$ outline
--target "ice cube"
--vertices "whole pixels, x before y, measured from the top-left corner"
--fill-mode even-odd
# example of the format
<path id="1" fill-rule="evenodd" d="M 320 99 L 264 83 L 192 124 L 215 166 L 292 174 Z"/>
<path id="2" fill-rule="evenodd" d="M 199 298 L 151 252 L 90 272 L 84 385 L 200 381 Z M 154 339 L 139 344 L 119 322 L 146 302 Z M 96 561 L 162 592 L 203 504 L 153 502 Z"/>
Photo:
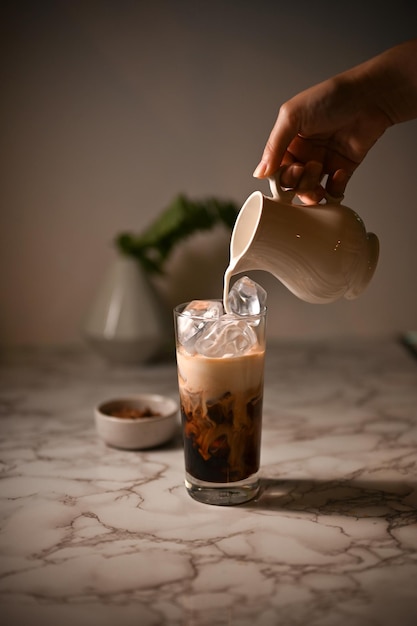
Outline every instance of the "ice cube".
<path id="1" fill-rule="evenodd" d="M 237 315 L 242 316 L 246 316 L 257 315 L 265 310 L 266 306 L 267 294 L 264 288 L 246 276 L 244 276 L 236 281 L 232 287 L 228 295 L 228 305 L 231 311 Z"/>
<path id="2" fill-rule="evenodd" d="M 187 305 L 179 317 L 177 322 L 178 340 L 189 352 L 194 353 L 194 343 L 206 326 L 209 326 L 223 314 L 223 307 L 221 301 L 203 300 L 194 300 Z"/>
<path id="3" fill-rule="evenodd" d="M 253 328 L 245 321 L 230 314 L 225 314 L 218 320 L 205 328 L 199 335 L 195 343 L 195 349 L 198 353 L 210 358 L 236 356 L 244 353 L 251 349 L 257 342 L 257 335 Z"/>

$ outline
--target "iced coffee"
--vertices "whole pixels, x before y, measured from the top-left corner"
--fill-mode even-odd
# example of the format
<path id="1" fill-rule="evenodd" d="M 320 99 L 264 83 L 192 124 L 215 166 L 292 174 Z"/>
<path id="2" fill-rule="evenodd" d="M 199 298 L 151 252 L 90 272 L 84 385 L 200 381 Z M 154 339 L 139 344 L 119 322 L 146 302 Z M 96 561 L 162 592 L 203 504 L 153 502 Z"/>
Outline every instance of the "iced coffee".
<path id="1" fill-rule="evenodd" d="M 260 454 L 265 345 L 266 294 L 260 286 L 246 277 L 234 285 L 228 298 L 226 314 L 222 302 L 214 300 L 206 301 L 200 300 L 181 305 L 175 309 L 178 377 L 182 419 L 187 489 L 192 496 L 201 501 L 216 504 L 231 504 L 243 502 L 255 497 L 258 489 L 258 475 Z"/>

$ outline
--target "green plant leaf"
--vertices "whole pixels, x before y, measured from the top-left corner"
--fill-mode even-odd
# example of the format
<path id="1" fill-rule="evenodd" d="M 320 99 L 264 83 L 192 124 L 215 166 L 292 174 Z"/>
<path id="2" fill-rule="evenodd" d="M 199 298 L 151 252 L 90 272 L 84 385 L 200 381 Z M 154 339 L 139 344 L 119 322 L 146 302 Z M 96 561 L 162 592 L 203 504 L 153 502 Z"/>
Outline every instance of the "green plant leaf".
<path id="1" fill-rule="evenodd" d="M 210 230 L 214 226 L 219 223 L 231 230 L 237 217 L 238 209 L 237 205 L 231 201 L 223 201 L 213 198 L 197 201 L 190 200 L 184 195 L 178 195 L 163 212 L 149 227 L 144 233 L 137 235 L 130 233 L 121 233 L 116 238 L 116 245 L 121 253 L 137 258 L 148 273 L 163 273 L 163 265 L 173 248 L 181 241 L 198 231 Z"/>

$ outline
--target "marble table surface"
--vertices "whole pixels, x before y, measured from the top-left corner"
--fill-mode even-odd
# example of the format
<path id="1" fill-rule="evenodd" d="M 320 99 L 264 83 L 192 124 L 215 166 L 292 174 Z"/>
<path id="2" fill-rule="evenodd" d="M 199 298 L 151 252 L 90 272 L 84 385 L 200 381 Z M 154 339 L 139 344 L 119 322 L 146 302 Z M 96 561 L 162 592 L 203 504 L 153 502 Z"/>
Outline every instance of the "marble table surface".
<path id="1" fill-rule="evenodd" d="M 92 409 L 99 401 L 123 393 L 149 391 L 177 397 L 175 362 L 169 360 L 158 365 L 130 367 L 110 365 L 82 347 L 7 351 L 0 358 L 1 470 L 0 621 L 7 626 L 94 625 L 176 626 L 223 625 L 292 626 L 414 626 L 417 622 L 417 360 L 393 338 L 365 340 L 357 338 L 304 343 L 282 341 L 268 346 L 262 449 L 262 493 L 254 503 L 233 507 L 218 507 L 197 503 L 188 496 L 183 485 L 183 456 L 180 435 L 163 447 L 139 453 L 108 448 L 96 435 Z"/>

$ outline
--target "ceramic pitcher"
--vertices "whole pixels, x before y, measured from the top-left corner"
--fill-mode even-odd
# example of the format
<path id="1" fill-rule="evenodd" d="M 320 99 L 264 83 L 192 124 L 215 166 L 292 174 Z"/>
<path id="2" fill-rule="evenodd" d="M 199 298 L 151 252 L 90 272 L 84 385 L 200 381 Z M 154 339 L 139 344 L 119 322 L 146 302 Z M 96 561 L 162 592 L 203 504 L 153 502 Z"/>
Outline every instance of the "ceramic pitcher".
<path id="1" fill-rule="evenodd" d="M 281 188 L 279 174 L 270 181 L 272 197 L 264 196 L 259 190 L 252 193 L 241 208 L 233 229 L 230 245 L 230 262 L 225 274 L 225 296 L 228 292 L 231 276 L 251 270 L 264 270 L 274 275 L 294 294 L 304 301 L 315 303 L 328 303 L 343 297 L 350 299 L 356 298 L 370 282 L 377 264 L 379 252 L 378 238 L 372 233 L 367 233 L 363 222 L 357 213 L 341 203 L 342 198 L 334 199 L 327 195 L 325 203 L 313 205 L 298 204 L 293 202 L 295 192 Z"/>

